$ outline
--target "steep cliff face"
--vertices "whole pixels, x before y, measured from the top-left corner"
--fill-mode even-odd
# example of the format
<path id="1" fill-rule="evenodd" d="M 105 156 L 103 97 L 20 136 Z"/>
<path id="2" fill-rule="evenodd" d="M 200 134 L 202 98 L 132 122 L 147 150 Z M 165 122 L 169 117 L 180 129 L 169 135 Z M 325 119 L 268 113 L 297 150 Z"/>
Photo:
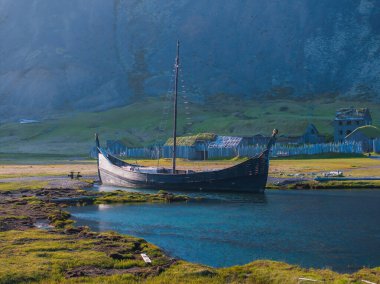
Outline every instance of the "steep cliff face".
<path id="1" fill-rule="evenodd" d="M 344 96 L 362 96 L 378 100 L 380 96 L 380 0 L 374 0 L 290 0 L 286 1 L 274 0 L 238 1 L 218 0 L 117 0 L 113 1 L 93 0 L 2 0 L 0 4 L 0 115 L 2 119 L 11 117 L 36 116 L 54 111 L 81 110 L 100 110 L 128 103 L 148 95 L 156 96 L 168 92 L 175 52 L 175 42 L 178 37 L 182 42 L 182 61 L 184 84 L 190 93 L 204 97 L 218 93 L 254 97 L 266 95 L 281 96 L 315 96 L 322 93 L 335 93 Z"/>

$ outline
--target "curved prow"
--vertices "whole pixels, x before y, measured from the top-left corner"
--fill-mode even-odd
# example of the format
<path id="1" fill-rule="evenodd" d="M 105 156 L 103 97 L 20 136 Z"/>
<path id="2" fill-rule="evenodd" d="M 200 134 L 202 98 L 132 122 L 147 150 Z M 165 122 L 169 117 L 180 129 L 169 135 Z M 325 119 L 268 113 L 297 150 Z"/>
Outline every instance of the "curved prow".
<path id="1" fill-rule="evenodd" d="M 276 137 L 278 133 L 278 129 L 274 129 L 272 133 L 272 135 L 267 145 L 267 149 L 265 149 L 269 151 L 275 143 L 276 141 Z"/>
<path id="2" fill-rule="evenodd" d="M 95 133 L 96 150 L 97 166 L 98 170 L 98 174 L 99 182 L 102 183 L 101 174 L 100 176 L 99 161 L 100 145 L 99 140 L 98 133 Z"/>

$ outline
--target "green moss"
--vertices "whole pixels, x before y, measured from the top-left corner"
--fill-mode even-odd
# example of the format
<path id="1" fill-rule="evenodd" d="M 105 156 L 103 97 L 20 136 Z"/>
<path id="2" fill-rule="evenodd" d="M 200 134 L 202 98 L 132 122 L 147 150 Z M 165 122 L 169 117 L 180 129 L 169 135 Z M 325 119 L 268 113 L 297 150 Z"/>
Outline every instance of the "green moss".
<path id="1" fill-rule="evenodd" d="M 359 127 L 353 131 L 353 132 L 349 134 L 349 137 L 351 137 L 356 134 L 354 133 L 360 132 L 366 136 L 372 139 L 380 138 L 380 129 L 374 126 L 370 125 L 365 125 L 367 126 L 363 126 Z"/>
<path id="2" fill-rule="evenodd" d="M 121 269 L 125 269 L 133 267 L 142 267 L 146 266 L 145 262 L 141 259 L 142 260 L 132 260 L 128 259 L 130 260 L 122 260 L 115 263 L 114 268 Z"/>
<path id="3" fill-rule="evenodd" d="M 120 191 L 114 191 L 112 192 L 102 193 L 102 196 L 96 198 L 94 203 L 98 204 L 125 203 L 153 202 L 174 202 L 185 201 L 189 200 L 189 197 L 182 195 L 176 195 L 162 191 L 156 194 L 148 194 L 132 192 Z"/>
<path id="4" fill-rule="evenodd" d="M 243 266 L 235 266 L 226 268 L 216 269 L 209 267 L 181 261 L 171 267 L 159 276 L 150 278 L 145 282 L 150 284 L 161 283 L 252 283 L 301 283 L 299 278 L 307 278 L 325 283 L 362 283 L 361 280 L 364 279 L 375 282 L 380 279 L 379 268 L 363 270 L 351 275 L 337 273 L 330 270 L 316 269 L 304 269 L 294 265 L 290 265 L 285 263 L 272 261 L 263 261 L 259 260 Z"/>
<path id="5" fill-rule="evenodd" d="M 2 221 L 12 219 L 20 220 L 24 219 L 28 219 L 30 218 L 29 216 L 15 215 L 6 215 L 4 216 L 0 216 L 0 221 Z"/>
<path id="6" fill-rule="evenodd" d="M 178 136 L 176 142 L 178 146 L 191 146 L 195 145 L 196 142 L 207 141 L 214 141 L 216 138 L 216 134 L 212 133 L 200 133 L 195 135 L 189 136 Z M 173 146 L 174 142 L 173 138 L 169 138 L 166 142 L 165 145 L 169 146 Z"/>
<path id="7" fill-rule="evenodd" d="M 140 256 L 135 254 L 135 249 L 139 250 L 140 241 L 136 238 L 126 237 L 113 233 L 96 234 L 92 237 L 81 238 L 76 235 L 66 235 L 55 232 L 48 232 L 40 230 L 33 229 L 25 231 L 14 231 L 0 232 L 0 261 L 2 264 L 0 267 L 0 283 L 37 282 L 43 281 L 47 282 L 76 281 L 76 279 L 66 280 L 65 274 L 73 269 L 93 267 L 104 269 L 123 269 L 133 267 L 145 267 L 146 265 Z M 119 260 L 112 258 L 109 252 L 111 249 L 122 251 L 129 255 L 131 259 Z M 151 246 L 152 254 L 162 256 L 162 254 L 156 247 Z M 133 279 L 129 277 L 124 276 L 120 278 Z M 88 278 L 85 282 L 89 281 L 93 278 Z"/>
<path id="8" fill-rule="evenodd" d="M 0 183 L 0 191 L 8 191 L 24 189 L 27 190 L 31 190 L 40 189 L 45 187 L 48 186 L 48 182 L 44 181 L 29 181 L 27 182 L 8 182 Z"/>

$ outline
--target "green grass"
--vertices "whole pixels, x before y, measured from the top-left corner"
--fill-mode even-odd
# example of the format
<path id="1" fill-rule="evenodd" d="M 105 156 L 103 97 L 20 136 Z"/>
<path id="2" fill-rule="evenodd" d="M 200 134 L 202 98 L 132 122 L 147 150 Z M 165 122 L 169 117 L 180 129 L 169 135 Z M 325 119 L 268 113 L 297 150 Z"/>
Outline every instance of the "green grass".
<path id="1" fill-rule="evenodd" d="M 353 131 L 350 135 L 350 136 L 355 134 L 358 130 L 359 131 L 368 137 L 369 137 L 372 139 L 380 138 L 380 129 L 374 126 L 365 125 L 367 126 L 362 126 Z"/>
<path id="2" fill-rule="evenodd" d="M 141 259 L 128 261 L 114 259 L 107 253 L 107 249 L 99 249 L 103 246 L 107 246 L 109 238 L 114 239 L 111 243 L 114 249 L 121 250 L 124 254 L 133 253 L 136 248 L 156 256 L 158 262 L 163 255 L 156 247 L 147 243 L 140 239 L 131 237 L 118 237 L 119 235 L 111 233 L 104 233 L 100 234 L 101 238 L 97 237 L 91 238 L 80 238 L 76 235 L 66 235 L 48 232 L 40 230 L 31 229 L 26 231 L 14 231 L 0 232 L 0 261 L 2 265 L 0 267 L 0 283 L 36 282 L 47 281 L 46 283 L 57 281 L 65 281 L 65 272 L 78 267 L 92 267 L 108 269 L 117 269 L 124 268 L 128 266 L 147 266 Z M 102 239 L 104 243 L 99 243 Z"/>
<path id="3" fill-rule="evenodd" d="M 138 276 L 127 273 L 118 275 L 71 278 L 65 278 L 67 271 L 83 267 L 93 267 L 101 269 L 126 269 L 132 267 L 149 267 L 135 253 L 136 249 L 148 254 L 153 261 L 153 266 L 163 264 L 167 261 L 162 252 L 155 246 L 147 243 L 140 239 L 111 233 L 102 233 L 91 237 L 81 238 L 76 235 L 67 235 L 32 229 L 25 231 L 14 231 L 0 232 L 0 260 L 2 264 L 0 268 L 0 283 L 36 282 L 43 283 L 146 283 L 154 284 L 163 283 L 299 283 L 299 277 L 306 277 L 326 283 L 362 283 L 361 280 L 376 282 L 380 280 L 380 268 L 369 269 L 365 268 L 353 274 L 340 274 L 327 269 L 305 269 L 298 266 L 275 261 L 261 260 L 255 261 L 246 265 L 223 268 L 218 269 L 184 261 L 179 261 L 158 275 L 144 276 Z M 121 251 L 121 260 L 110 257 L 109 249 Z"/>
<path id="4" fill-rule="evenodd" d="M 128 192 L 120 190 L 109 192 L 101 192 L 102 196 L 96 198 L 95 201 L 96 204 L 100 204 L 123 203 L 128 203 L 151 202 L 169 202 L 186 201 L 190 199 L 187 196 L 181 195 L 176 195 L 168 193 L 161 191 L 156 194 L 148 194 L 132 192 Z"/>
<path id="5" fill-rule="evenodd" d="M 192 146 L 197 142 L 205 141 L 209 140 L 210 141 L 214 141 L 216 138 L 216 134 L 212 133 L 198 133 L 200 134 L 185 136 L 178 136 L 176 142 L 178 146 Z M 173 146 L 174 142 L 174 140 L 173 138 L 169 138 L 164 145 Z"/>
<path id="6" fill-rule="evenodd" d="M 155 98 L 148 98 L 131 105 L 95 113 L 72 113 L 68 115 L 61 114 L 36 124 L 29 124 L 9 123 L 0 125 L 0 141 L 3 153 L 32 153 L 36 154 L 45 153 L 56 155 L 64 154 L 73 157 L 82 157 L 86 155 L 94 144 L 94 133 L 98 131 L 102 143 L 109 139 L 121 139 L 131 146 L 148 145 L 160 142 L 165 142 L 171 135 L 171 116 L 169 116 L 169 124 L 165 133 L 160 132 L 158 127 L 162 118 L 162 100 Z M 223 135 L 252 135 L 258 133 L 270 135 L 273 128 L 278 128 L 281 134 L 297 135 L 302 133 L 309 122 L 314 123 L 321 133 L 332 136 L 333 130 L 331 123 L 335 116 L 336 109 L 349 106 L 364 107 L 369 105 L 360 101 L 339 101 L 329 98 L 293 101 L 289 100 L 271 100 L 261 101 L 250 99 L 240 99 L 233 96 L 219 95 L 210 98 L 201 105 L 191 104 L 193 126 L 190 130 L 186 129 L 185 116 L 183 112 L 179 111 L 178 135 L 212 132 Z M 380 125 L 380 105 L 372 103 L 369 107 L 371 111 L 374 125 Z M 4 154 L 0 158 L 0 161 L 4 159 Z"/>
<path id="7" fill-rule="evenodd" d="M 290 175 L 299 174 L 309 175 L 313 173 L 318 174 L 325 172 L 341 170 L 346 177 L 363 177 L 380 176 L 380 162 L 374 159 L 370 159 L 366 157 L 360 158 L 334 158 L 326 159 L 322 158 L 318 159 L 286 159 L 272 160 L 270 164 L 270 175 L 275 177 L 279 175 L 285 177 Z"/>
<path id="8" fill-rule="evenodd" d="M 7 215 L 3 216 L 0 216 L 0 221 L 2 221 L 6 219 L 16 219 L 20 220 L 22 219 L 26 219 L 30 218 L 28 216 L 18 215 Z"/>
<path id="9" fill-rule="evenodd" d="M 83 154 L 70 155 L 54 153 L 55 154 L 43 153 L 17 153 L 11 152 L 13 153 L 0 153 L 0 162 L 2 165 L 11 164 L 44 164 L 48 163 L 61 164 L 67 163 L 74 164 L 81 163 L 79 164 L 88 163 L 95 163 L 95 160 L 90 158 L 87 153 Z M 41 148 L 42 150 L 45 148 Z"/>
<path id="10" fill-rule="evenodd" d="M 249 264 L 241 266 L 236 266 L 218 269 L 214 269 L 209 267 L 185 262 L 181 262 L 167 270 L 161 275 L 155 278 L 149 279 L 146 283 L 299 283 L 297 278 L 306 277 L 316 280 L 325 281 L 324 283 L 346 283 L 353 278 L 348 275 L 344 275 L 333 272 L 329 270 L 311 270 L 303 269 L 295 265 L 272 261 L 256 261 Z"/>
<path id="11" fill-rule="evenodd" d="M 29 182 L 8 182 L 0 183 L 0 191 L 8 191 L 25 189 L 26 190 L 35 190 L 44 188 L 50 184 L 46 181 L 31 181 Z"/>

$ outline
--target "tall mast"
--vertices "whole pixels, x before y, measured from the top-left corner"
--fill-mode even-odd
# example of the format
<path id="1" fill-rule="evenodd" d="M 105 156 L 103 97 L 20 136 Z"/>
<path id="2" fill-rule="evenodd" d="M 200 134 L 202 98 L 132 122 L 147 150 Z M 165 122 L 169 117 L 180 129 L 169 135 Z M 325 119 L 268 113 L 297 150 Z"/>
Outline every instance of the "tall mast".
<path id="1" fill-rule="evenodd" d="M 179 59 L 179 40 L 177 40 L 177 53 L 175 65 L 175 78 L 174 107 L 174 117 L 173 136 L 173 151 L 172 170 L 173 174 L 177 173 L 176 172 L 176 152 L 177 144 L 176 146 L 177 126 L 177 105 L 178 87 Z"/>

